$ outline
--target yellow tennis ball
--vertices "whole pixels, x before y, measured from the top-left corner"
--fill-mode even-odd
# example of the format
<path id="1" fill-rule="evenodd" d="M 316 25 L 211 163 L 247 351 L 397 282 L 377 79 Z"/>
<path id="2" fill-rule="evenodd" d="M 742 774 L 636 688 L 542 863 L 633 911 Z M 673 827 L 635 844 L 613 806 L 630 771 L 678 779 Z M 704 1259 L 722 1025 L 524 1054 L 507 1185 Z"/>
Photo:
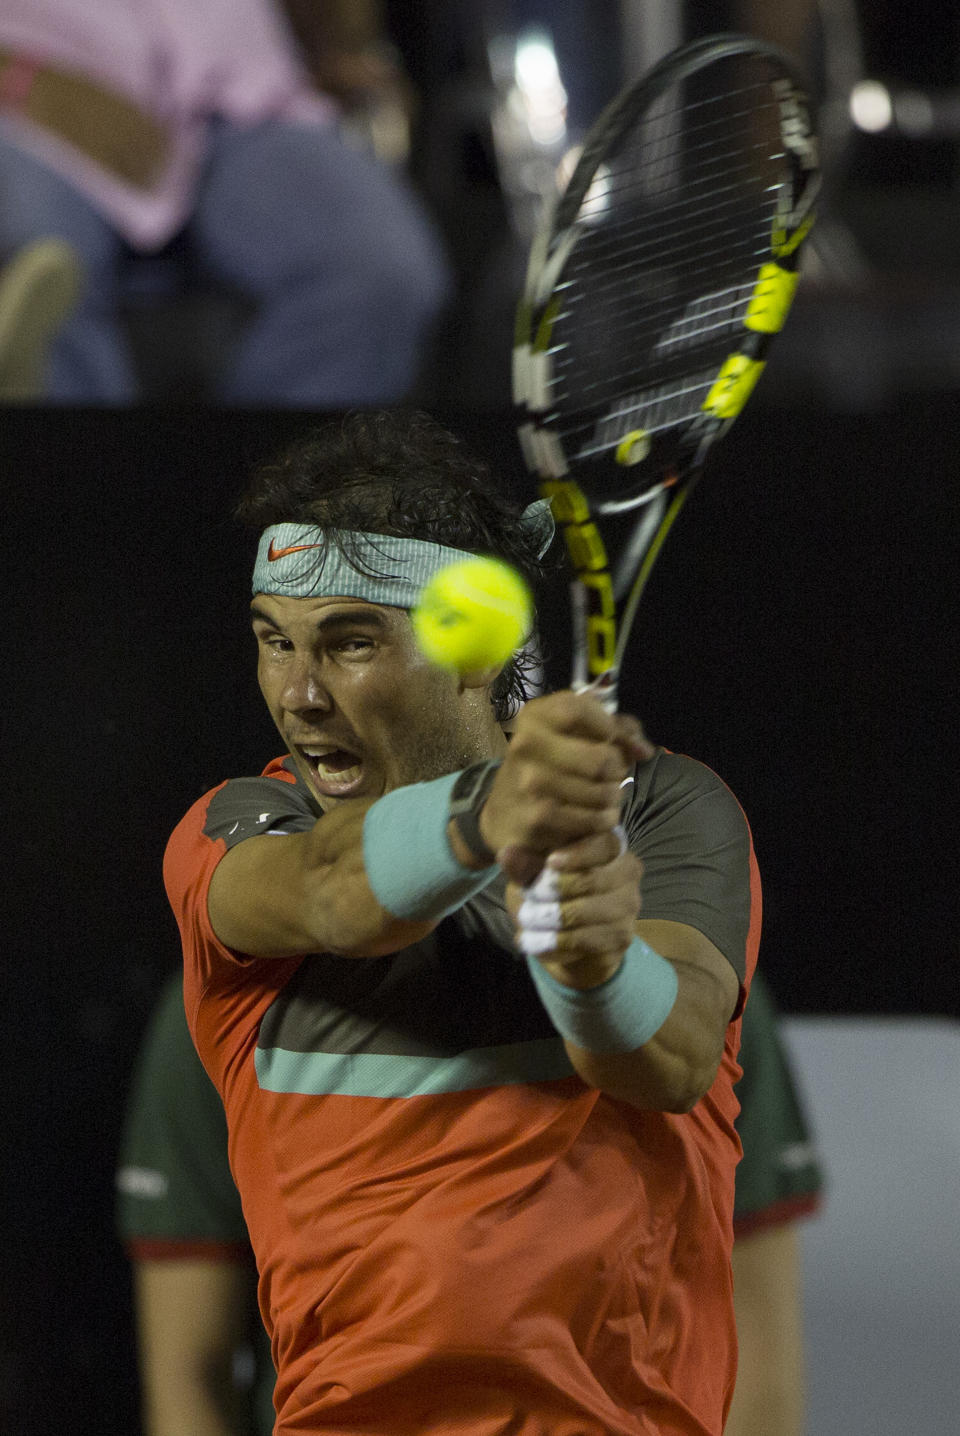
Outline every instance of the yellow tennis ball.
<path id="1" fill-rule="evenodd" d="M 423 653 L 435 663 L 465 674 L 502 666 L 523 643 L 533 627 L 533 605 L 529 589 L 519 574 L 504 562 L 490 558 L 470 557 L 447 566 L 428 580 L 411 615 L 416 639 Z"/>

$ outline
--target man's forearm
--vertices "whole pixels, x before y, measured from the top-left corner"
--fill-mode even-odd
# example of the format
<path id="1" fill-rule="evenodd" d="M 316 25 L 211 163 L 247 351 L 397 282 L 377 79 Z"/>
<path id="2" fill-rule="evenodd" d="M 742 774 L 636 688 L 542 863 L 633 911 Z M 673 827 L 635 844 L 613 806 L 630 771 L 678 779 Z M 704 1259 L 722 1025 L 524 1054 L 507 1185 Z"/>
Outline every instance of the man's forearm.
<path id="1" fill-rule="evenodd" d="M 134 1272 L 144 1436 L 235 1436 L 243 1429 L 244 1397 L 233 1382 L 233 1356 L 245 1336 L 253 1299 L 249 1272 L 240 1264 L 190 1259 L 136 1262 Z"/>
<path id="2" fill-rule="evenodd" d="M 713 1084 L 723 1051 L 723 1030 L 718 1014 L 722 1010 L 723 994 L 708 974 L 683 963 L 674 963 L 678 978 L 678 1000 L 662 1027 L 641 1047 L 628 1053 L 597 1053 L 565 1043 L 572 1064 L 587 1084 L 641 1109 L 683 1113 L 689 1111 Z"/>

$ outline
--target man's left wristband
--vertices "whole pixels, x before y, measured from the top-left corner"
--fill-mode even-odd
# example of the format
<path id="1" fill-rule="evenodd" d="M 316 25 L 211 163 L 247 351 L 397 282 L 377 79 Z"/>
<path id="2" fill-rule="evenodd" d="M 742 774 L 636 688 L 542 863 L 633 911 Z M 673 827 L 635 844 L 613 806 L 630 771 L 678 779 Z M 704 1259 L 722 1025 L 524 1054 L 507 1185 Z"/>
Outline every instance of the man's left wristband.
<path id="1" fill-rule="evenodd" d="M 672 1011 L 678 994 L 678 979 L 675 967 L 635 934 L 626 949 L 621 965 L 615 974 L 596 987 L 577 990 L 557 981 L 534 954 L 527 953 L 528 967 L 541 1000 L 556 1029 L 563 1038 L 579 1048 L 599 1054 L 623 1054 L 643 1047 L 660 1029 Z"/>

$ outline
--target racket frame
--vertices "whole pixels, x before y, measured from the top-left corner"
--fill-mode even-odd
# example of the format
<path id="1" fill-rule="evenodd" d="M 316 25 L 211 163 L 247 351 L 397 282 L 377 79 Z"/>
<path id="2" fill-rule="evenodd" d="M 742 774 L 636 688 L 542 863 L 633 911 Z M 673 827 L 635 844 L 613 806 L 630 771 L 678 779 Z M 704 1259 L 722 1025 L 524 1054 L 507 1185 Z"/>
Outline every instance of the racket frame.
<path id="1" fill-rule="evenodd" d="M 637 608 L 669 532 L 702 473 L 708 452 L 739 415 L 763 372 L 768 346 L 785 322 L 799 281 L 799 256 L 814 221 L 819 179 L 817 139 L 810 122 L 805 84 L 787 53 L 747 35 L 710 35 L 673 51 L 608 104 L 591 128 L 570 179 L 547 214 L 531 244 L 524 287 L 516 312 L 513 354 L 513 394 L 518 413 L 518 440 L 528 470 L 537 478 L 541 497 L 548 498 L 563 535 L 572 572 L 573 661 L 571 687 L 596 690 L 609 709 L 616 708 L 619 672 Z M 549 353 L 551 332 L 560 301 L 556 290 L 585 225 L 577 217 L 611 145 L 668 89 L 686 81 L 712 63 L 743 56 L 763 57 L 780 72 L 770 83 L 779 108 L 781 141 L 794 173 L 794 204 L 778 212 L 771 232 L 769 257 L 761 264 L 743 320 L 743 335 L 719 368 L 698 416 L 678 448 L 677 462 L 647 488 L 604 498 L 588 495 L 577 481 L 559 438 L 543 421 L 549 410 Z M 611 518 L 642 509 L 614 565 L 596 519 Z M 650 439 L 639 431 L 626 434 L 616 447 L 615 462 L 627 467 L 645 462 Z"/>

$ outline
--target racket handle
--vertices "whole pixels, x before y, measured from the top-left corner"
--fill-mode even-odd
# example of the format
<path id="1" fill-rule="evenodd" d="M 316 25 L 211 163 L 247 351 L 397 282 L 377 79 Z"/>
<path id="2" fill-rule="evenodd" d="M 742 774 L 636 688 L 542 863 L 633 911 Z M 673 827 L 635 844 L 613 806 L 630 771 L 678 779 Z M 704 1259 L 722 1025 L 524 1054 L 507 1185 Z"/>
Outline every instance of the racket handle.
<path id="1" fill-rule="evenodd" d="M 590 694 L 598 698 L 608 712 L 616 713 L 618 709 L 618 672 L 614 669 L 609 669 L 589 682 L 575 682 L 573 686 L 575 692 Z"/>

